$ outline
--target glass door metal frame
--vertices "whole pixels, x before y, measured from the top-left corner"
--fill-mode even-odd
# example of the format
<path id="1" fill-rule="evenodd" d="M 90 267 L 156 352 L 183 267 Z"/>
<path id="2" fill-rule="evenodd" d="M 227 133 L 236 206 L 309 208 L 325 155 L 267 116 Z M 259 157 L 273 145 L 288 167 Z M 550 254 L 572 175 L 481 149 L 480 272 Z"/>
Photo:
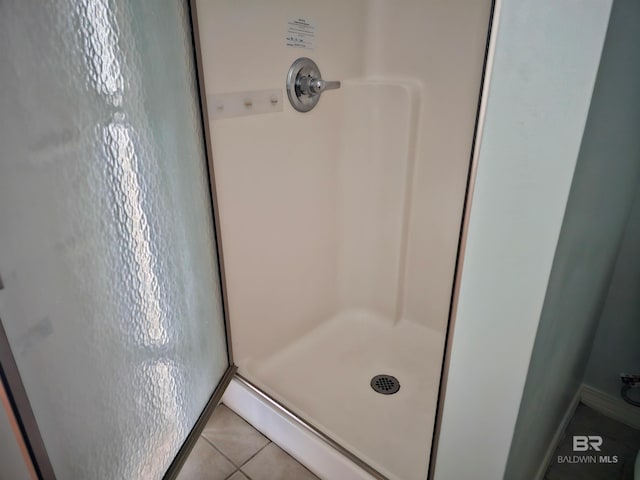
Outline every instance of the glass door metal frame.
<path id="1" fill-rule="evenodd" d="M 211 205 L 213 216 L 213 225 L 215 236 L 222 304 L 228 362 L 228 366 L 206 405 L 164 476 L 164 480 L 172 480 L 176 478 L 200 436 L 213 412 L 220 402 L 225 391 L 237 371 L 237 367 L 234 362 L 232 345 L 225 271 L 217 196 L 208 110 L 207 106 L 202 57 L 197 12 L 196 0 L 188 0 L 191 36 L 198 89 L 197 93 L 200 104 L 201 126 L 205 147 Z"/>
<path id="2" fill-rule="evenodd" d="M 440 434 L 442 427 L 443 411 L 446 399 L 448 374 L 457 313 L 466 246 L 469 228 L 469 218 L 477 173 L 480 142 L 488 97 L 491 65 L 497 32 L 497 25 L 499 21 L 499 7 L 502 0 L 491 0 L 482 70 L 475 122 L 467 178 L 463 208 L 452 284 L 449 311 L 445 336 L 445 342 L 438 388 L 438 398 L 429 459 L 427 480 L 434 480 Z"/>
<path id="3" fill-rule="evenodd" d="M 202 67 L 202 61 L 195 0 L 188 0 L 190 28 L 197 82 L 197 93 L 200 104 L 201 126 L 204 141 L 209 190 L 213 220 L 221 295 L 228 366 L 192 429 L 186 438 L 165 474 L 164 479 L 175 479 L 221 398 L 237 370 L 233 357 L 224 264 L 212 156 L 212 149 Z M 12 427 L 16 441 L 22 453 L 28 471 L 33 479 L 48 480 L 55 480 L 56 477 L 39 429 L 5 332 L 0 318 L 0 400 Z M 0 278 L 0 296 L 4 287 Z"/>
<path id="4" fill-rule="evenodd" d="M 13 429 L 16 441 L 19 446 L 30 475 L 35 479 L 55 479 L 53 469 L 23 384 L 2 323 L 0 318 L 0 395 L 2 403 Z M 4 288 L 0 282 L 0 291 Z"/>

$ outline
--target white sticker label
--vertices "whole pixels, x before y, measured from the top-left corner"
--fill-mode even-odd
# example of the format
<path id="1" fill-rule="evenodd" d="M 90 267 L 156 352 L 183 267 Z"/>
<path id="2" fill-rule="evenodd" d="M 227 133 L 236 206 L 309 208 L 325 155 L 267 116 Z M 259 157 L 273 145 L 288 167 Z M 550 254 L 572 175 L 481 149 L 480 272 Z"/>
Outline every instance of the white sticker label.
<path id="1" fill-rule="evenodd" d="M 294 18 L 290 18 L 288 22 L 288 27 L 286 37 L 286 44 L 287 46 L 313 50 L 315 47 L 315 33 L 316 27 L 314 22 L 307 18 L 301 17 Z"/>

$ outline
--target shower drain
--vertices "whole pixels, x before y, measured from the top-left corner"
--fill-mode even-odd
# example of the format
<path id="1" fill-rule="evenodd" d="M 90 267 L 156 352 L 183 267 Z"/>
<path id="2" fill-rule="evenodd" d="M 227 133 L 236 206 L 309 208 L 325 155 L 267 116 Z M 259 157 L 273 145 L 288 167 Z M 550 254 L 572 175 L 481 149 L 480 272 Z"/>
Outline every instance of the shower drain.
<path id="1" fill-rule="evenodd" d="M 380 374 L 382 375 L 377 375 L 372 378 L 370 384 L 374 391 L 386 395 L 394 394 L 400 390 L 400 384 L 396 377 L 389 375 Z"/>

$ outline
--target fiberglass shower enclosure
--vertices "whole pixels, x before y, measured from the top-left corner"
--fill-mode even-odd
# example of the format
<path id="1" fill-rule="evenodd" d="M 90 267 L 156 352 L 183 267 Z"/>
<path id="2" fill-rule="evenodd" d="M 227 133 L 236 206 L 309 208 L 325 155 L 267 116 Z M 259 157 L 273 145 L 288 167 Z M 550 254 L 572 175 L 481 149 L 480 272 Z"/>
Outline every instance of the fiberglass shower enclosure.
<path id="1" fill-rule="evenodd" d="M 491 1 L 376 0 L 322 1 L 273 0 L 268 2 L 199 0 L 198 11 L 208 102 L 234 356 L 240 375 L 390 479 L 425 479 L 435 419 L 447 321 L 491 8 Z M 325 80 L 342 82 L 339 89 L 325 90 L 314 108 L 303 114 L 291 106 L 285 88 L 288 70 L 300 56 L 314 60 Z M 378 373 L 397 377 L 401 390 L 390 396 L 374 392 L 369 383 Z"/>
<path id="2" fill-rule="evenodd" d="M 447 322 L 491 9 L 491 0 L 230 1 L 160 2 L 89 0 L 59 1 L 37 7 L 13 0 L 0 4 L 2 157 L 0 165 L 0 316 L 16 373 L 7 388 L 24 391 L 33 421 L 34 456 L 60 478 L 160 478 L 172 463 L 176 469 L 205 416 L 200 412 L 217 401 L 237 363 L 241 380 L 254 385 L 325 436 L 380 478 L 411 480 L 426 478 L 436 413 Z M 285 85 L 289 68 L 300 56 L 314 60 L 328 83 L 314 108 L 304 113 L 290 104 Z M 378 373 L 396 377 L 401 388 L 391 395 L 380 395 L 369 384 Z"/>

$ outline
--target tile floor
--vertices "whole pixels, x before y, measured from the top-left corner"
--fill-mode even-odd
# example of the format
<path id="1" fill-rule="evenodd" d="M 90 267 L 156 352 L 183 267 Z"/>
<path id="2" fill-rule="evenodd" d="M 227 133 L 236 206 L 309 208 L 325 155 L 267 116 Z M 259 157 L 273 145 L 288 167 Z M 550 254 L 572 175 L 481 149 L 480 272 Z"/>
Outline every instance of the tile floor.
<path id="1" fill-rule="evenodd" d="M 609 418 L 584 405 L 580 404 L 565 431 L 565 435 L 554 454 L 552 462 L 545 476 L 545 480 L 633 480 L 635 459 L 640 447 L 640 431 Z M 573 452 L 573 435 L 598 435 L 602 437 L 603 443 L 597 455 L 618 456 L 618 462 L 609 464 L 559 463 L 558 456 L 593 455 L 594 452 Z"/>
<path id="2" fill-rule="evenodd" d="M 178 476 L 178 480 L 319 480 L 316 476 L 312 473 L 222 403 L 216 409 Z"/>

